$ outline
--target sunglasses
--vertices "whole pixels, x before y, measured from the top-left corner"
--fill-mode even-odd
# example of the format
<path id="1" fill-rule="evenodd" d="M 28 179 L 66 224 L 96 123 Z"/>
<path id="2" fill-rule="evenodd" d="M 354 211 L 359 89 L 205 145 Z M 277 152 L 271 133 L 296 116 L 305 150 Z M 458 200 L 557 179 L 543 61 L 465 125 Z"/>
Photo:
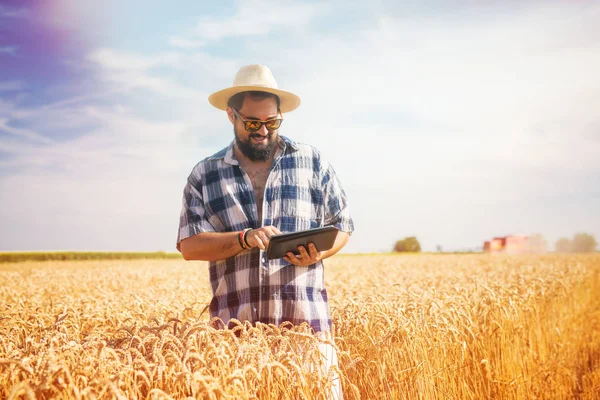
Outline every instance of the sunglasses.
<path id="1" fill-rule="evenodd" d="M 235 114 L 244 124 L 245 129 L 249 132 L 256 132 L 261 129 L 262 126 L 265 125 L 268 131 L 272 131 L 277 130 L 281 125 L 284 119 L 280 118 L 270 119 L 266 121 L 252 120 L 247 120 L 242 117 L 236 109 L 232 107 L 232 109 Z"/>

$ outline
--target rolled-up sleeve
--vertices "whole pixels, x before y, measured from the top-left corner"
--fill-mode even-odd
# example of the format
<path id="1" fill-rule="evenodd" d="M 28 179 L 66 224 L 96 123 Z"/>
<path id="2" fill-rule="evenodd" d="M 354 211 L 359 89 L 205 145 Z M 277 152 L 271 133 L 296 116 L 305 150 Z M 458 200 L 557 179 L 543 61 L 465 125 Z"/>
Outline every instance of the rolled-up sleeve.
<path id="1" fill-rule="evenodd" d="M 190 175 L 184 188 L 182 205 L 176 247 L 180 252 L 180 242 L 185 239 L 203 232 L 215 232 L 214 228 L 209 222 L 206 215 L 206 211 L 202 191 L 202 184 L 200 180 L 198 171 L 194 170 Z"/>
<path id="2" fill-rule="evenodd" d="M 324 218 L 325 225 L 332 225 L 344 232 L 351 234 L 354 230 L 354 223 L 350 214 L 350 209 L 347 196 L 332 166 L 325 162 L 322 164 L 323 170 L 323 174 L 321 179 L 321 183 L 323 188 L 325 209 Z"/>

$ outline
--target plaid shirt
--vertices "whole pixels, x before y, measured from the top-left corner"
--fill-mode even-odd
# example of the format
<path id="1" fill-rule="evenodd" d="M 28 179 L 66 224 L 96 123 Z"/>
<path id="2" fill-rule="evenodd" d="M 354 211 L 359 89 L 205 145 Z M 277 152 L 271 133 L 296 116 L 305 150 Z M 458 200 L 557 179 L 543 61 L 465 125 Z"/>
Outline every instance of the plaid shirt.
<path id="1" fill-rule="evenodd" d="M 198 163 L 191 172 L 184 190 L 177 245 L 184 239 L 203 232 L 227 232 L 272 225 L 282 232 L 291 232 L 330 225 L 349 233 L 353 232 L 353 222 L 350 216 L 347 198 L 333 169 L 313 147 L 296 143 L 281 135 L 279 154 L 274 160 L 267 180 L 262 207 L 262 221 L 258 220 L 257 204 L 249 177 L 240 167 L 233 154 L 233 142 L 226 148 Z M 210 262 L 209 271 L 213 297 L 209 307 L 211 317 L 218 317 L 226 323 L 233 318 L 244 321 L 278 324 L 287 321 L 297 325 L 307 321 L 316 332 L 329 330 L 331 321 L 324 282 L 323 262 L 304 267 L 294 266 L 283 259 L 267 260 L 265 252 L 255 248 L 242 251 L 233 257 Z"/>

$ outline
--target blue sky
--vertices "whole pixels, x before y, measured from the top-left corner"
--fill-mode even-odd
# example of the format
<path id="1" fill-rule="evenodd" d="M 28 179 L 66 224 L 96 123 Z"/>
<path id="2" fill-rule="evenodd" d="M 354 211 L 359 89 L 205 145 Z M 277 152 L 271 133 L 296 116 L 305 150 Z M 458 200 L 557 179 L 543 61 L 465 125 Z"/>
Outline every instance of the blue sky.
<path id="1" fill-rule="evenodd" d="M 231 127 L 224 113 L 209 106 L 207 95 L 229 85 L 240 66 L 251 63 L 269 64 L 280 86 L 301 96 L 302 107 L 286 116 L 280 133 L 319 148 L 334 166 L 349 196 L 357 229 L 345 252 L 389 251 L 398 238 L 416 234 L 425 250 L 474 248 L 490 237 L 514 233 L 542 233 L 551 245 L 560 237 L 583 231 L 600 236 L 600 54 L 600 4 L 591 1 L 503 2 L 479 1 L 425 2 L 365 1 L 275 1 L 177 2 L 177 6 L 152 1 L 104 2 L 54 0 L 42 6 L 32 1 L 3 1 L 0 10 L 0 250 L 174 250 L 183 185 L 194 164 L 232 141 Z"/>

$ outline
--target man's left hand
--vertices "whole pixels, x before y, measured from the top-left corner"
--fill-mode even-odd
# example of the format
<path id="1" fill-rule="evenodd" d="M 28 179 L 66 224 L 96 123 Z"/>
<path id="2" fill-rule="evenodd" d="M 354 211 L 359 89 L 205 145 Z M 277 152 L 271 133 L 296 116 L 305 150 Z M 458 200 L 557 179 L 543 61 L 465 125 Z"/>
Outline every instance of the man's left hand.
<path id="1" fill-rule="evenodd" d="M 322 252 L 317 251 L 317 250 L 313 243 L 309 243 L 308 250 L 303 246 L 297 246 L 300 254 L 296 255 L 291 252 L 288 252 L 284 259 L 292 264 L 296 266 L 308 266 L 314 264 L 322 259 Z"/>

